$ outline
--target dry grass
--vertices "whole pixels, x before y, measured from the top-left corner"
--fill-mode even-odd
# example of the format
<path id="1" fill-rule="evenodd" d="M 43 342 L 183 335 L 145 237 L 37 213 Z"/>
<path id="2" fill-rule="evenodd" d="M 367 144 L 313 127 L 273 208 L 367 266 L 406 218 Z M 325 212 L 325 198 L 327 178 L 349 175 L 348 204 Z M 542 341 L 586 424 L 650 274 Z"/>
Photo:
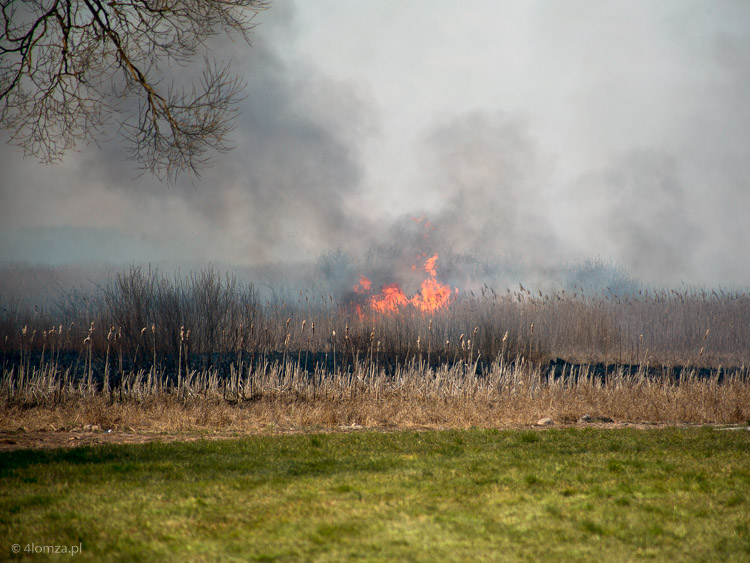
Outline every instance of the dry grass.
<path id="1" fill-rule="evenodd" d="M 169 379 L 141 373 L 126 380 L 122 388 L 103 390 L 83 379 L 77 382 L 48 370 L 34 371 L 27 376 L 6 374 L 0 384 L 0 430 L 70 430 L 96 424 L 103 429 L 164 431 L 209 430 L 252 431 L 261 429 L 326 428 L 354 425 L 371 428 L 454 427 L 493 427 L 533 423 L 542 417 L 550 417 L 559 423 L 573 423 L 583 416 L 609 418 L 619 421 L 673 423 L 744 423 L 750 419 L 750 375 L 746 369 L 701 378 L 695 372 L 684 374 L 681 379 L 649 376 L 645 370 L 630 374 L 622 367 L 603 378 L 583 366 L 555 380 L 542 368 L 520 361 L 511 364 L 495 363 L 485 375 L 477 375 L 465 365 L 439 369 L 400 368 L 393 376 L 377 373 L 361 364 L 357 371 L 333 375 L 319 372 L 313 377 L 291 366 L 272 365 L 263 373 L 235 372 L 225 381 L 212 372 L 192 373 L 175 385 Z"/>
<path id="2" fill-rule="evenodd" d="M 9 309 L 0 318 L 3 369 L 0 378 L 0 429 L 11 430 L 20 427 L 70 429 L 89 424 L 115 429 L 133 428 L 155 430 L 329 427 L 355 424 L 370 428 L 495 426 L 532 423 L 544 416 L 566 423 L 585 415 L 631 421 L 710 423 L 744 423 L 750 416 L 750 294 L 742 292 L 666 291 L 604 297 L 585 296 L 581 293 L 533 294 L 525 289 L 500 295 L 488 287 L 459 295 L 448 307 L 428 316 L 407 308 L 398 314 L 357 313 L 356 295 L 347 292 L 337 296 L 300 291 L 294 301 L 261 302 L 253 288 L 210 270 L 172 279 L 133 267 L 85 302 L 74 296 L 56 311 Z M 558 357 L 570 362 L 560 375 Z"/>
<path id="3" fill-rule="evenodd" d="M 86 297 L 72 292 L 54 308 L 36 310 L 8 307 L 0 318 L 0 339 L 4 369 L 25 362 L 28 369 L 53 356 L 65 368 L 72 367 L 75 376 L 91 370 L 100 380 L 107 368 L 113 376 L 137 370 L 202 371 L 215 366 L 225 376 L 230 363 L 257 365 L 296 357 L 311 371 L 324 360 L 329 372 L 346 363 L 371 357 L 386 362 L 391 373 L 397 364 L 404 365 L 413 360 L 426 362 L 432 367 L 461 360 L 489 363 L 501 356 L 507 362 L 519 357 L 540 363 L 559 358 L 576 363 L 599 363 L 660 366 L 735 367 L 750 366 L 750 293 L 735 291 L 674 290 L 605 297 L 571 293 L 534 294 L 524 289 L 499 294 L 488 287 L 459 294 L 448 307 L 429 316 L 407 308 L 398 314 L 356 313 L 357 296 L 352 292 L 337 295 L 301 290 L 293 300 L 262 302 L 254 288 L 210 270 L 184 277 L 167 278 L 158 273 L 135 268 L 117 275 L 101 292 Z"/>

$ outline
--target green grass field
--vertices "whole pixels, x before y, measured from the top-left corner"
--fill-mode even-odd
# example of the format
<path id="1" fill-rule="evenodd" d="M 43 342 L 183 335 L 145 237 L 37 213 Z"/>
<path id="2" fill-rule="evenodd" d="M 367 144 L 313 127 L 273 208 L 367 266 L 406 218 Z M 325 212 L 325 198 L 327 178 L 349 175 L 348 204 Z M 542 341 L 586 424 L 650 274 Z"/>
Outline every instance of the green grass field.
<path id="1" fill-rule="evenodd" d="M 19 544 L 23 558 L 27 544 L 81 546 L 74 560 L 306 560 L 347 561 L 355 559 L 394 561 L 531 560 L 725 560 L 748 561 L 750 551 L 750 431 L 670 428 L 650 430 L 551 429 L 542 431 L 464 430 L 384 433 L 370 432 L 255 436 L 229 440 L 86 447 L 68 450 L 20 451 L 0 454 L 0 558 L 12 558 L 12 544 Z"/>

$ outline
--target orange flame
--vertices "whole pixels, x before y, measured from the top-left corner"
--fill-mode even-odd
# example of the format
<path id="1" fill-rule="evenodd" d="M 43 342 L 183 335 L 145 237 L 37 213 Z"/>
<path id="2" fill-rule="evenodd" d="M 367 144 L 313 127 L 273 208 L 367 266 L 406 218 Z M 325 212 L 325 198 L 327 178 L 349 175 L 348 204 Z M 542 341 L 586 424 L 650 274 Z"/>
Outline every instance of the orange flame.
<path id="1" fill-rule="evenodd" d="M 398 284 L 394 283 L 386 286 L 382 289 L 380 295 L 371 297 L 371 305 L 372 309 L 380 313 L 393 312 L 397 312 L 410 302 Z"/>
<path id="2" fill-rule="evenodd" d="M 442 308 L 448 304 L 452 295 L 450 287 L 439 283 L 433 278 L 423 281 L 420 292 L 411 299 L 411 304 L 423 312 L 434 312 Z"/>
<path id="3" fill-rule="evenodd" d="M 435 264 L 438 258 L 437 252 L 435 255 L 425 261 L 425 265 L 424 266 L 425 272 L 429 274 L 433 278 L 437 277 L 436 271 Z"/>
<path id="4" fill-rule="evenodd" d="M 424 313 L 432 313 L 448 305 L 452 296 L 452 292 L 450 286 L 438 282 L 436 278 L 437 274 L 436 265 L 438 253 L 425 261 L 424 270 L 430 277 L 422 282 L 420 290 L 415 296 L 408 297 L 396 282 L 383 287 L 378 295 L 371 295 L 369 301 L 371 309 L 379 313 L 395 313 L 409 305 Z M 361 276 L 358 284 L 354 286 L 354 291 L 360 294 L 367 294 L 371 291 L 372 283 L 367 277 Z M 361 310 L 358 306 L 357 312 L 362 317 Z M 416 265 L 411 268 L 416 270 Z"/>
<path id="5" fill-rule="evenodd" d="M 356 293 L 363 294 L 369 293 L 371 289 L 372 283 L 369 279 L 364 276 L 360 276 L 359 284 L 355 285 L 354 290 Z"/>

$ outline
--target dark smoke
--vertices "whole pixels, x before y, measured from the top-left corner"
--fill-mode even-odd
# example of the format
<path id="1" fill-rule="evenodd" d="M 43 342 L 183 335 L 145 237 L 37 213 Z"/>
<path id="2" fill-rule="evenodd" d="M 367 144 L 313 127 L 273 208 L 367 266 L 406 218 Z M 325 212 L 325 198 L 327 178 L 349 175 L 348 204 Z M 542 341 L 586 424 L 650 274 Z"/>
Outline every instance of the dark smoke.
<path id="1" fill-rule="evenodd" d="M 507 60 L 502 60 L 466 87 L 467 103 L 449 106 L 436 94 L 435 119 L 403 123 L 405 139 L 425 129 L 414 150 L 418 171 L 397 178 L 396 186 L 410 185 L 405 204 L 385 210 L 369 209 L 362 201 L 378 201 L 380 186 L 373 186 L 372 176 L 388 180 L 393 162 L 368 160 L 368 147 L 379 142 L 379 118 L 407 114 L 402 107 L 386 106 L 368 92 L 367 80 L 404 76 L 406 66 L 440 50 L 432 34 L 415 29 L 403 57 L 387 68 L 340 80 L 320 64 L 315 52 L 303 53 L 297 41 L 307 21 L 298 21 L 294 3 L 278 0 L 259 17 L 252 47 L 218 38 L 207 47 L 219 59 L 229 58 L 247 81 L 247 97 L 239 111 L 233 152 L 217 157 L 215 167 L 193 183 L 185 179 L 171 188 L 147 175 L 140 176 L 112 128 L 112 141 L 68 154 L 63 165 L 41 167 L 4 142 L 0 147 L 0 260 L 27 259 L 61 263 L 97 259 L 122 264 L 149 261 L 201 267 L 208 262 L 240 267 L 272 262 L 264 271 L 303 270 L 286 286 L 312 284 L 306 277 L 318 276 L 322 284 L 348 290 L 361 272 L 377 283 L 415 284 L 411 271 L 421 255 L 439 252 L 438 273 L 447 284 L 472 288 L 484 283 L 546 287 L 556 284 L 586 286 L 586 278 L 597 279 L 596 286 L 631 285 L 629 275 L 646 281 L 747 285 L 750 280 L 750 249 L 746 211 L 750 206 L 750 36 L 747 1 L 722 1 L 709 13 L 698 3 L 678 2 L 644 6 L 592 3 L 573 17 L 569 8 L 519 8 L 518 50 L 532 65 L 520 72 Z M 496 89 L 508 72 L 518 83 L 507 83 L 508 96 L 490 106 L 470 89 Z M 482 58 L 462 22 L 451 22 L 457 47 Z M 425 7 L 393 15 L 404 30 Z M 497 10 L 489 4 L 468 11 L 481 31 L 481 16 Z M 167 68 L 173 76 L 190 79 L 194 68 Z M 271 293 L 282 291 L 270 274 L 264 284 Z M 330 40 L 351 38 L 331 25 Z M 435 58 L 436 69 L 463 69 Z M 363 52 L 377 53 L 380 46 L 368 44 Z M 398 201 L 399 194 L 387 193 L 383 201 Z"/>
<path id="2" fill-rule="evenodd" d="M 141 172 L 127 158 L 127 148 L 115 137 L 98 147 L 79 147 L 81 153 L 69 152 L 63 165 L 42 167 L 29 160 L 20 161 L 18 151 L 4 144 L 0 153 L 0 166 L 7 178 L 2 185 L 5 212 L 9 219 L 14 215 L 33 216 L 36 225 L 14 225 L 12 221 L 4 222 L 6 230 L 72 224 L 81 225 L 80 239 L 89 238 L 92 230 L 120 232 L 128 236 L 161 243 L 163 255 L 151 257 L 158 260 L 224 261 L 242 264 L 283 259 L 310 260 L 329 247 L 350 246 L 350 239 L 359 240 L 365 221 L 350 204 L 361 183 L 363 168 L 357 144 L 375 129 L 369 105 L 349 85 L 331 80 L 304 60 L 297 60 L 280 51 L 284 44 L 278 35 L 291 34 L 292 11 L 283 3 L 260 15 L 252 46 L 218 39 L 211 46 L 211 52 L 223 58 L 234 58 L 234 70 L 246 78 L 247 88 L 234 133 L 235 149 L 226 155 L 217 155 L 215 166 L 195 181 L 183 178 L 172 188 Z M 192 69 L 170 68 L 170 73 L 190 75 Z M 112 256 L 126 263 L 141 256 Z M 13 249 L 4 249 L 6 258 L 13 255 Z"/>

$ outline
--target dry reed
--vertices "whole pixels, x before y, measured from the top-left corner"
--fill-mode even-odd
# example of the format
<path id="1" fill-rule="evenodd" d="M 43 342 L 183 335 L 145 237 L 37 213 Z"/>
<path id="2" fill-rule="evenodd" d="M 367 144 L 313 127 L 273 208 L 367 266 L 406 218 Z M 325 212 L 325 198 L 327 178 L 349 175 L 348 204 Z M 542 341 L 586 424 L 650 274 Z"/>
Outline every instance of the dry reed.
<path id="1" fill-rule="evenodd" d="M 83 308 L 62 308 L 57 312 L 8 309 L 0 319 L 3 362 L 0 378 L 0 427 L 69 428 L 85 422 L 113 428 L 245 428 L 359 424 L 363 426 L 487 426 L 535 422 L 541 415 L 572 422 L 585 414 L 631 421 L 714 423 L 738 423 L 750 419 L 750 294 L 742 292 L 660 291 L 603 298 L 563 292 L 537 296 L 524 288 L 501 295 L 487 287 L 457 296 L 449 307 L 428 316 L 406 308 L 398 314 L 363 313 L 353 293 L 316 295 L 303 289 L 293 301 L 261 301 L 255 289 L 210 270 L 171 279 L 154 272 L 133 268 L 121 273 Z"/>
<path id="2" fill-rule="evenodd" d="M 399 368 L 391 375 L 375 370 L 373 364 L 360 362 L 353 371 L 306 373 L 295 363 L 265 365 L 259 372 L 232 370 L 228 378 L 220 378 L 215 370 L 188 373 L 176 383 L 160 373 L 130 373 L 117 389 L 101 388 L 87 379 L 74 380 L 68 372 L 55 371 L 51 366 L 25 373 L 7 372 L 0 382 L 0 429 L 72 429 L 87 424 L 99 424 L 102 428 L 171 431 L 203 429 L 247 430 L 268 427 L 328 427 L 354 424 L 372 428 L 497 426 L 533 423 L 541 417 L 551 417 L 560 423 L 573 422 L 586 415 L 617 420 L 677 423 L 743 423 L 750 419 L 750 373 L 746 370 L 719 372 L 702 378 L 695 369 L 678 377 L 654 377 L 643 369 L 630 374 L 623 366 L 602 377 L 587 366 L 572 367 L 558 378 L 542 367 L 521 360 L 512 363 L 496 362 L 481 376 L 465 363 L 433 369 L 413 365 Z"/>

